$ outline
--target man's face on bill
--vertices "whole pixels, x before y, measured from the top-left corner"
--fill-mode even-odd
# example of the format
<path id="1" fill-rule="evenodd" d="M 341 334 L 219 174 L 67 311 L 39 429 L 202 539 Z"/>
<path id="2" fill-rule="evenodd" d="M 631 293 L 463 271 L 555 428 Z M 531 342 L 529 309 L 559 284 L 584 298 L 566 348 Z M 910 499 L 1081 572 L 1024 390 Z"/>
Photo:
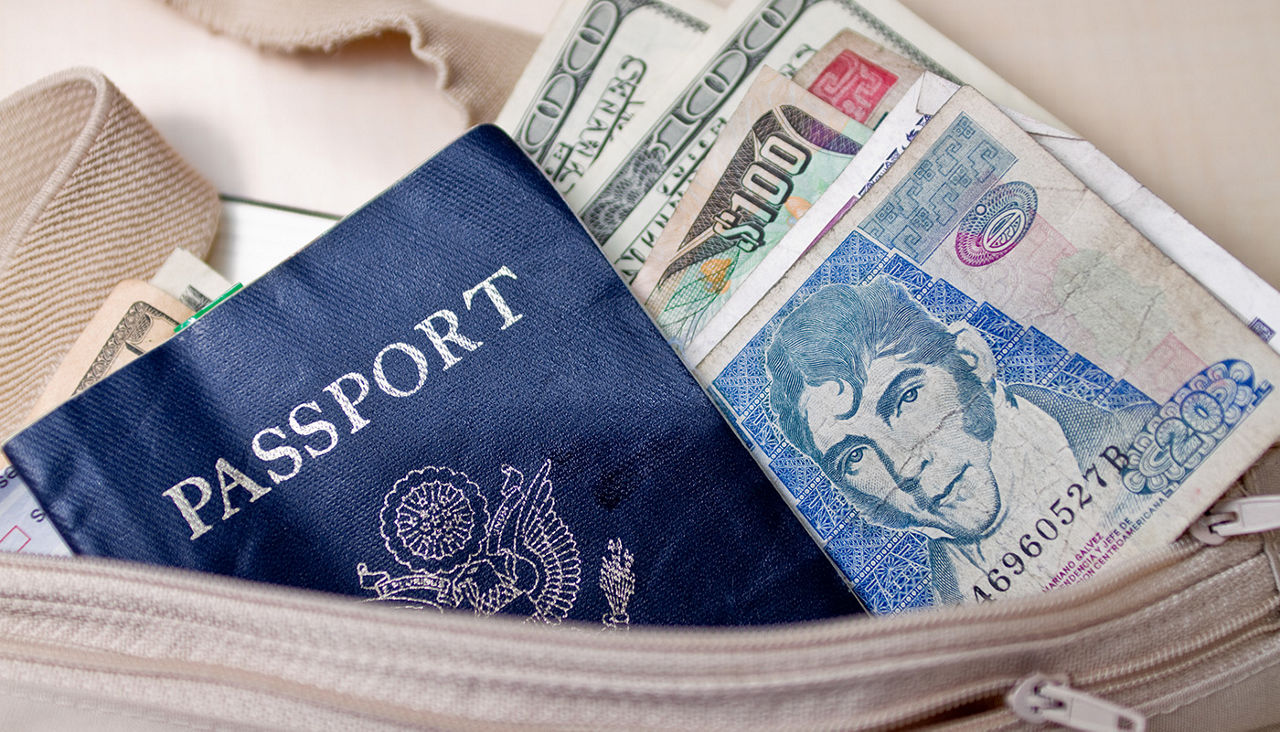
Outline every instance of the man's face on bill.
<path id="1" fill-rule="evenodd" d="M 839 488 L 843 497 L 868 521 L 884 526 L 930 528 L 931 535 L 973 542 L 989 530 L 999 510 L 1000 498 L 991 468 L 991 444 L 968 433 L 964 427 L 967 404 L 963 404 L 954 376 L 943 367 L 901 361 L 896 357 L 880 357 L 868 364 L 866 382 L 861 392 L 841 380 L 804 388 L 798 403 L 819 452 L 821 467 Z M 990 399 L 985 393 L 976 393 L 971 399 Z"/>

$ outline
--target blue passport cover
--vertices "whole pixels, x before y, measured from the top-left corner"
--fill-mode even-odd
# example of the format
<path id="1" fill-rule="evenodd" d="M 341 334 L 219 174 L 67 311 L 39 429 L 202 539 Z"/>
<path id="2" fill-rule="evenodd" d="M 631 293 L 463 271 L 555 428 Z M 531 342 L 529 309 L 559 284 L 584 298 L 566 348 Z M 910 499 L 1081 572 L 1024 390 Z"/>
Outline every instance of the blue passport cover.
<path id="1" fill-rule="evenodd" d="M 415 605 L 513 613 L 548 622 L 570 619 L 605 624 L 751 624 L 812 619 L 857 611 L 858 604 L 551 186 L 503 132 L 489 125 L 476 128 L 291 258 L 153 351 L 60 407 L 6 443 L 5 450 L 74 551 Z"/>

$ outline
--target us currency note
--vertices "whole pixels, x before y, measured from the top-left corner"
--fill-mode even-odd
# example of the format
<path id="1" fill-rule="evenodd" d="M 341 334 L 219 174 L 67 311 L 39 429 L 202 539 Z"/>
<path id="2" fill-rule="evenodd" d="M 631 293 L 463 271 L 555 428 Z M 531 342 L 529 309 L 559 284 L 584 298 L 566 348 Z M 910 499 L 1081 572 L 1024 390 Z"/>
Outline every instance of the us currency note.
<path id="1" fill-rule="evenodd" d="M 231 287 L 231 283 L 202 260 L 183 249 L 175 249 L 150 280 L 150 284 L 180 301 L 191 310 L 198 311 L 217 299 Z"/>
<path id="2" fill-rule="evenodd" d="M 632 287 L 670 342 L 679 350 L 732 295 L 738 285 L 851 161 L 872 133 L 870 129 L 843 114 L 766 65 L 762 69 L 692 181 Z"/>
<path id="3" fill-rule="evenodd" d="M 652 89 L 683 70 L 688 49 L 695 46 L 723 10 L 700 0 L 569 0 L 564 3 L 496 121 L 511 135 L 563 194 L 569 192 L 630 118 L 650 99 Z"/>
<path id="4" fill-rule="evenodd" d="M 64 358 L 32 409 L 32 419 L 37 418 L 136 359 L 172 336 L 176 327 L 193 314 L 194 310 L 153 285 L 137 280 L 125 280 L 116 286 Z"/>
<path id="5" fill-rule="evenodd" d="M 920 66 L 847 28 L 826 44 L 795 73 L 793 80 L 814 95 L 838 109 L 854 120 L 874 129 L 905 95 L 906 90 L 925 72 Z"/>
<path id="6" fill-rule="evenodd" d="M 174 292 L 173 296 L 157 285 L 135 280 L 125 280 L 114 288 L 65 357 L 32 408 L 27 421 L 34 420 L 171 337 L 176 326 L 192 315 L 195 309 L 184 302 L 190 298 L 193 304 L 215 292 L 215 298 L 230 287 L 228 282 L 201 261 L 181 250 L 175 250 L 153 280 Z M 0 454 L 0 551 L 20 552 L 68 556 L 71 552 L 21 478 L 4 457 Z"/>
<path id="7" fill-rule="evenodd" d="M 766 64 L 780 69 L 797 66 L 828 42 L 840 28 L 851 28 L 930 71 L 951 78 L 964 78 L 1003 100 L 1046 120 L 1053 118 L 981 64 L 893 0 L 740 0 L 727 11 L 723 29 L 712 32 L 696 55 L 706 59 L 692 76 L 679 77 L 658 92 L 565 197 L 626 282 L 632 282 L 700 163 L 743 96 L 760 67 Z"/>
<path id="8" fill-rule="evenodd" d="M 705 359 L 712 395 L 795 512 L 870 609 L 883 613 L 942 603 L 980 602 L 1082 582 L 1114 559 L 1170 542 L 1195 520 L 1280 434 L 1280 402 L 1272 394 L 1280 357 L 1002 112 L 969 87 L 945 103 L 893 167 L 792 268 Z"/>

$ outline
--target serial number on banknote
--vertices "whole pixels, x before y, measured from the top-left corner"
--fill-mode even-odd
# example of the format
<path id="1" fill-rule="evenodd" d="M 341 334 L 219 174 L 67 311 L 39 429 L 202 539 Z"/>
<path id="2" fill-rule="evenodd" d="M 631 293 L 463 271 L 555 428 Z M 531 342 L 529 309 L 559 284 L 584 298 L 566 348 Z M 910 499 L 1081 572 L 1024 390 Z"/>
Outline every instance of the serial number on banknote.
<path id="1" fill-rule="evenodd" d="M 1072 525 L 1085 512 L 1095 510 L 1097 505 L 1091 490 L 1091 485 L 1104 489 L 1109 485 L 1095 462 L 1084 471 L 1081 481 L 1072 483 L 1065 488 L 1064 495 L 1056 498 L 1045 509 L 1044 513 L 1033 521 L 1030 529 L 1019 537 L 1016 549 L 1005 552 L 1000 558 L 998 565 L 987 569 L 985 587 L 980 583 L 972 586 L 974 600 L 981 602 L 990 601 L 1009 591 L 1018 582 L 1014 578 L 1027 573 L 1029 561 L 1040 557 L 1048 547 L 1064 536 L 1065 532 L 1058 528 Z M 1115 473 L 1114 482 L 1120 482 L 1129 457 L 1116 446 L 1109 446 L 1099 454 L 1105 469 Z M 1082 552 L 1100 543 L 1096 536 Z M 1072 562 L 1068 562 L 1068 566 L 1054 584 L 1071 569 Z"/>

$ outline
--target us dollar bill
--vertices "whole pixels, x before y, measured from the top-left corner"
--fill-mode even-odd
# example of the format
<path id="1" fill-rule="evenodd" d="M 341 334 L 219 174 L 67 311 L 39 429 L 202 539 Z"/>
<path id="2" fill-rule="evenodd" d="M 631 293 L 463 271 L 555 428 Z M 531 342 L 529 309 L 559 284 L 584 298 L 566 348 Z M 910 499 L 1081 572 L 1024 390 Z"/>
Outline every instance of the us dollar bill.
<path id="1" fill-rule="evenodd" d="M 679 350 L 730 297 L 743 280 L 857 154 L 872 132 L 771 68 L 763 67 L 692 181 L 632 287 L 669 341 Z"/>
<path id="2" fill-rule="evenodd" d="M 793 80 L 811 93 L 844 113 L 852 119 L 874 129 L 904 96 L 907 89 L 925 72 L 920 66 L 847 28 L 838 34 L 796 71 Z"/>
<path id="3" fill-rule="evenodd" d="M 760 68 L 766 64 L 784 71 L 798 67 L 843 28 L 852 28 L 929 71 L 954 79 L 963 78 L 1001 99 L 1046 120 L 1053 118 L 980 63 L 893 0 L 741 0 L 729 8 L 721 30 L 712 32 L 696 56 L 706 59 L 693 75 L 677 76 L 652 99 L 565 197 L 627 282 L 634 279 L 700 163 Z"/>
<path id="4" fill-rule="evenodd" d="M 85 390 L 165 341 L 174 334 L 175 328 L 194 313 L 193 309 L 151 284 L 137 280 L 124 280 L 116 286 L 64 358 L 33 408 L 32 419 L 39 417 L 73 396 Z"/>
<path id="5" fill-rule="evenodd" d="M 1001 111 L 969 87 L 952 95 L 898 160 L 775 285 L 700 366 L 714 398 L 801 520 L 869 608 L 880 613 L 939 603 L 981 602 L 1075 584 L 1116 560 L 1176 539 L 1280 434 L 1280 402 L 1272 394 L 1280 357 Z"/>
<path id="6" fill-rule="evenodd" d="M 652 89 L 683 69 L 688 49 L 695 46 L 723 11 L 700 0 L 569 0 L 564 3 L 496 121 L 511 135 L 563 194 L 569 192 L 631 118 L 651 97 Z"/>
<path id="7" fill-rule="evenodd" d="M 125 280 L 115 287 L 68 352 L 32 408 L 27 421 L 33 421 L 171 337 L 176 326 L 191 315 L 194 310 L 154 285 L 136 280 Z M 5 457 L 0 454 L 0 551 L 67 556 L 72 553 L 25 483 Z M 201 288 L 218 289 L 220 277 L 197 259 L 183 252 L 170 258 L 162 268 L 158 279 L 179 294 L 197 298 Z"/>
<path id="8" fill-rule="evenodd" d="M 202 260 L 183 249 L 175 249 L 149 281 L 151 285 L 183 303 L 186 307 L 194 311 L 198 311 L 217 299 L 231 287 L 231 283 Z"/>

